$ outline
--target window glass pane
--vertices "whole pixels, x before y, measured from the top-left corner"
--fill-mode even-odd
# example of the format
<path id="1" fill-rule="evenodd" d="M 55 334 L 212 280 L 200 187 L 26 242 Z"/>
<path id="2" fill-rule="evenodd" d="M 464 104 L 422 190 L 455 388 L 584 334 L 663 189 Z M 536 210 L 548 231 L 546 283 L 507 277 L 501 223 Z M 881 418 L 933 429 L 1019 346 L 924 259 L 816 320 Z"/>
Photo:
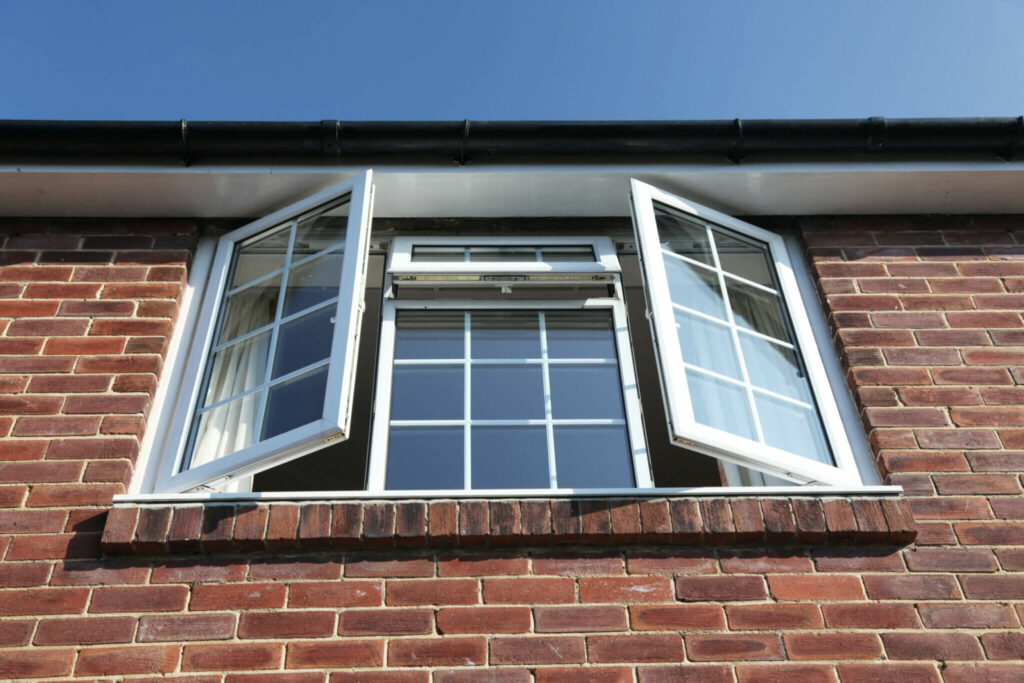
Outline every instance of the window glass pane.
<path id="1" fill-rule="evenodd" d="M 233 453 L 249 446 L 256 442 L 258 412 L 262 395 L 260 390 L 208 410 L 199 416 L 192 459 L 188 467 L 196 467 Z"/>
<path id="2" fill-rule="evenodd" d="M 411 256 L 411 261 L 416 262 L 461 262 L 465 260 L 465 248 L 458 246 L 413 246 Z"/>
<path id="3" fill-rule="evenodd" d="M 398 365 L 394 366 L 391 412 L 391 418 L 395 420 L 425 420 L 464 419 L 464 394 L 463 365 L 454 365 L 423 366 L 415 365 Z"/>
<path id="4" fill-rule="evenodd" d="M 746 391 L 743 387 L 701 373 L 688 370 L 686 374 L 695 418 L 697 422 L 749 439 L 757 440 L 756 430 Z"/>
<path id="5" fill-rule="evenodd" d="M 783 395 L 810 403 L 812 399 L 808 381 L 802 370 L 794 351 L 764 339 L 741 332 L 739 336 L 750 379 L 753 384 Z"/>
<path id="6" fill-rule="evenodd" d="M 464 358 L 465 316 L 463 312 L 450 312 L 398 311 L 396 319 L 395 359 L 443 359 Z"/>
<path id="7" fill-rule="evenodd" d="M 500 262 L 504 261 L 529 262 L 537 261 L 536 247 L 527 246 L 512 246 L 480 247 L 474 246 L 469 248 L 470 262 Z"/>
<path id="8" fill-rule="evenodd" d="M 213 355 L 204 405 L 209 405 L 242 393 L 263 383 L 265 379 L 266 367 L 271 333 L 267 331 L 221 349 Z"/>
<path id="9" fill-rule="evenodd" d="M 272 378 L 276 378 L 322 360 L 327 359 L 330 355 L 334 331 L 335 306 L 327 306 L 312 313 L 301 316 L 282 325 L 279 331 Z"/>
<path id="10" fill-rule="evenodd" d="M 767 245 L 763 243 L 740 236 L 721 228 L 713 227 L 714 238 L 722 269 L 729 272 L 767 287 L 775 288 L 771 273 L 772 269 L 768 259 Z"/>
<path id="11" fill-rule="evenodd" d="M 568 364 L 566 365 L 551 365 L 549 369 L 552 400 L 552 414 L 555 419 L 592 419 L 601 418 L 622 419 L 624 415 L 620 383 L 617 365 L 586 365 Z"/>
<path id="12" fill-rule="evenodd" d="M 627 434 L 625 426 L 555 426 L 554 434 L 558 488 L 626 488 L 635 486 Z"/>
<path id="13" fill-rule="evenodd" d="M 270 387 L 265 413 L 263 439 L 268 439 L 274 436 L 321 419 L 323 415 L 328 369 L 326 367 Z"/>
<path id="14" fill-rule="evenodd" d="M 341 203 L 313 216 L 306 217 L 298 222 L 292 256 L 293 262 L 324 250 L 345 240 L 350 205 L 347 199 Z"/>
<path id="15" fill-rule="evenodd" d="M 741 375 L 740 368 L 731 329 L 727 326 L 677 310 L 675 316 L 683 360 L 687 363 L 711 370 L 727 376 L 739 379 Z"/>
<path id="16" fill-rule="evenodd" d="M 473 359 L 517 359 L 540 358 L 541 354 L 539 324 L 538 314 L 534 312 L 510 312 L 494 313 L 472 312 L 471 317 L 471 347 L 470 354 Z"/>
<path id="17" fill-rule="evenodd" d="M 343 258 L 342 251 L 334 251 L 295 267 L 288 272 L 283 315 L 287 316 L 338 295 Z"/>
<path id="18" fill-rule="evenodd" d="M 385 487 L 390 490 L 421 490 L 464 489 L 463 457 L 464 436 L 462 427 L 391 427 L 389 437 Z"/>
<path id="19" fill-rule="evenodd" d="M 675 303 L 724 320 L 726 316 L 725 305 L 722 295 L 717 273 L 679 260 L 667 255 L 664 260 L 671 300 Z"/>
<path id="20" fill-rule="evenodd" d="M 756 392 L 755 399 L 766 443 L 786 451 L 814 460 L 831 465 L 833 461 L 827 443 L 820 420 L 815 411 Z"/>
<path id="21" fill-rule="evenodd" d="M 476 365 L 472 366 L 471 389 L 471 414 L 473 419 L 519 419 L 544 418 L 544 402 L 542 368 L 538 365 Z M 428 400 L 437 401 L 436 396 Z"/>
<path id="22" fill-rule="evenodd" d="M 280 294 L 281 276 L 276 276 L 231 295 L 224 304 L 222 327 L 216 343 L 222 344 L 273 322 L 276 314 L 278 299 Z"/>
<path id="23" fill-rule="evenodd" d="M 664 248 L 677 254 L 683 255 L 700 262 L 710 265 L 714 263 L 706 227 L 703 222 L 689 215 L 658 203 L 654 203 L 654 210 L 660 241 Z"/>
<path id="24" fill-rule="evenodd" d="M 545 427 L 484 427 L 474 426 L 471 432 L 472 465 L 471 469 L 472 489 L 548 488 L 551 484 L 549 478 L 546 433 Z"/>
<path id="25" fill-rule="evenodd" d="M 592 246 L 551 246 L 549 247 L 541 247 L 541 260 L 547 262 L 594 262 L 596 259 Z"/>
<path id="26" fill-rule="evenodd" d="M 756 331 L 771 337 L 783 340 L 789 340 L 781 306 L 781 301 L 778 296 L 750 286 L 726 278 L 730 301 L 735 321 L 738 326 Z"/>
<path id="27" fill-rule="evenodd" d="M 283 267 L 287 250 L 290 233 L 290 223 L 271 230 L 243 243 L 236 249 L 232 276 L 229 289 L 233 289 L 259 278 Z"/>
<path id="28" fill-rule="evenodd" d="M 611 316 L 607 311 L 575 311 L 570 313 L 549 312 L 545 313 L 545 325 L 547 334 L 548 354 L 550 358 L 591 358 L 612 359 L 617 357 L 615 340 Z"/>

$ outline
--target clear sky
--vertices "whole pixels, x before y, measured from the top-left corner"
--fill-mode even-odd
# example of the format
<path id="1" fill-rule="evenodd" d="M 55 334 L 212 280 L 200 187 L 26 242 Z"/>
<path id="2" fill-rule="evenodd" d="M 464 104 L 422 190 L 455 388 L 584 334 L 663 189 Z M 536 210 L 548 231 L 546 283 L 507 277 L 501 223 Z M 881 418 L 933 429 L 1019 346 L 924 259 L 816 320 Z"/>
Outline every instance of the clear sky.
<path id="1" fill-rule="evenodd" d="M 648 1 L 420 0 L 247 2 L 223 0 L 127 1 L 0 0 L 0 118 L 256 120 L 646 119 L 956 116 L 1016 116 L 1024 113 L 1024 0 L 674 0 Z"/>

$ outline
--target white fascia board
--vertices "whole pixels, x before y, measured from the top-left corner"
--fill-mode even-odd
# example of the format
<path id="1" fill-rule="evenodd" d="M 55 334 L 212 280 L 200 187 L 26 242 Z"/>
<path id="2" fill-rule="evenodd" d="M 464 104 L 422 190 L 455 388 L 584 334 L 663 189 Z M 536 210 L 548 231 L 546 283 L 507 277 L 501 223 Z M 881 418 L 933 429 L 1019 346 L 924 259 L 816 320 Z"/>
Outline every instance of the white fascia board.
<path id="1" fill-rule="evenodd" d="M 808 162 L 804 163 L 571 165 L 375 166 L 377 191 L 376 217 L 628 216 L 627 193 L 629 178 L 635 178 L 734 215 L 978 213 L 1024 213 L 1024 161 L 886 162 Z M 264 214 L 365 170 L 350 166 L 204 166 L 194 167 L 86 165 L 0 165 L 0 216 L 92 217 L 248 217 Z"/>

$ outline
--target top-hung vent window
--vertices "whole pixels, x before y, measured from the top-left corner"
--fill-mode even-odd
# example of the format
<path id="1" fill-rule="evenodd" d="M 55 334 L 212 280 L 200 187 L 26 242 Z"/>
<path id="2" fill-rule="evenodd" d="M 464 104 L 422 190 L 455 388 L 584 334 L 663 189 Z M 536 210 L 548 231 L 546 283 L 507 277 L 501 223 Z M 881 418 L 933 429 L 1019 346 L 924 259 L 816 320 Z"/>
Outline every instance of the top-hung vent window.
<path id="1" fill-rule="evenodd" d="M 223 236 L 218 244 L 172 426 L 161 466 L 159 488 L 179 492 L 220 480 L 241 477 L 308 452 L 329 441 L 346 438 L 351 404 L 356 343 L 362 305 L 370 219 L 371 176 L 368 172 Z"/>
<path id="2" fill-rule="evenodd" d="M 636 235 L 650 307 L 671 435 L 678 444 L 788 480 L 844 485 L 861 482 L 814 340 L 782 237 L 633 180 L 632 205 Z"/>

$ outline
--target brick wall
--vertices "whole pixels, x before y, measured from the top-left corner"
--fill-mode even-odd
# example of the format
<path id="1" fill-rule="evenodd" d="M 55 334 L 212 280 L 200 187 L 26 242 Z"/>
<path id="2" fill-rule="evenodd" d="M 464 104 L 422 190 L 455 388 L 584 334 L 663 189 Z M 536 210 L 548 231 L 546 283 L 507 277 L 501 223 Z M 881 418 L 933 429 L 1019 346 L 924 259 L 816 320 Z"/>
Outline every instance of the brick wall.
<path id="1" fill-rule="evenodd" d="M 196 226 L 182 221 L 1 221 L 0 292 L 0 679 L 111 679 L 362 681 L 909 681 L 1018 680 L 1024 664 L 1024 498 L 1024 388 L 1024 218 L 874 217 L 804 220 L 805 238 L 880 468 L 889 482 L 902 484 L 919 532 L 912 545 L 882 533 L 872 502 L 846 508 L 844 533 L 801 537 L 796 498 L 791 511 L 776 500 L 689 505 L 686 500 L 637 506 L 639 526 L 623 537 L 609 508 L 607 531 L 589 506 L 567 508 L 579 532 L 517 547 L 485 504 L 465 534 L 448 507 L 437 507 L 446 548 L 431 539 L 433 506 L 413 544 L 400 534 L 401 509 L 366 542 L 365 518 L 357 544 L 338 548 L 337 534 L 303 543 L 303 528 L 323 528 L 326 505 L 295 510 L 295 523 L 271 546 L 269 525 L 258 530 L 259 544 L 245 545 L 221 531 L 252 511 L 180 508 L 119 514 L 131 520 L 125 549 L 99 544 L 111 498 L 129 483 L 181 290 Z M 698 536 L 676 534 L 674 509 L 696 509 Z M 172 519 L 194 525 L 194 541 L 170 547 Z M 500 537 L 503 549 L 476 548 Z M 781 530 L 793 514 L 793 534 Z"/>

